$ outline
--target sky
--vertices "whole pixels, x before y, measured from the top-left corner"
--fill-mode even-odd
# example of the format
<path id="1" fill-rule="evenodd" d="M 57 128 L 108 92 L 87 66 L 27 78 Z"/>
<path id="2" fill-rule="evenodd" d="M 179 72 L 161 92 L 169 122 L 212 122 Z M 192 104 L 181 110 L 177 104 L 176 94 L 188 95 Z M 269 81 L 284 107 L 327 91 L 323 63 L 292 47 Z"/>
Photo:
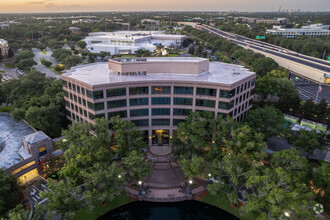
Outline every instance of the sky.
<path id="1" fill-rule="evenodd" d="M 286 9 L 300 9 L 306 11 L 330 11 L 330 0 L 0 0 L 0 13 L 9 13 L 50 12 L 72 12 L 121 11 L 228 11 L 232 10 L 241 11 L 278 11 L 279 7 Z"/>

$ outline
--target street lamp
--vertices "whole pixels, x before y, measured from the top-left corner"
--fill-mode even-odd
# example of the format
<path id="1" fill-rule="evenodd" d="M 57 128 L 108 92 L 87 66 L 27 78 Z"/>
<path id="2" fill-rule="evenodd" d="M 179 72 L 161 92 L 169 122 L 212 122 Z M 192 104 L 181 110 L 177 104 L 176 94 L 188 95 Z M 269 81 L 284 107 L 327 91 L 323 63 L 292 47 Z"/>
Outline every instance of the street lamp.
<path id="1" fill-rule="evenodd" d="M 191 180 L 189 180 L 189 191 L 188 189 L 189 195 L 192 195 L 192 187 L 193 181 Z"/>
<path id="2" fill-rule="evenodd" d="M 290 217 L 290 213 L 287 211 L 285 211 L 284 214 L 286 217 Z"/>
<path id="3" fill-rule="evenodd" d="M 211 184 L 212 183 L 211 178 L 212 176 L 210 172 L 208 175 L 209 180 L 209 184 Z"/>
<path id="4" fill-rule="evenodd" d="M 138 181 L 139 189 L 139 195 L 142 195 L 142 181 L 140 181 L 142 180 Z"/>

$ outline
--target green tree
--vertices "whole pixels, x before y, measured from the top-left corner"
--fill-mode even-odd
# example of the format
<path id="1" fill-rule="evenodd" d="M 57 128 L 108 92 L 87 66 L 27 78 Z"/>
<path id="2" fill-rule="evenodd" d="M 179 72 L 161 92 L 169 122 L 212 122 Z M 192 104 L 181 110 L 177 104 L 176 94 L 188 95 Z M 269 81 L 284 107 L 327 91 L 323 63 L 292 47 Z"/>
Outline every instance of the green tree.
<path id="1" fill-rule="evenodd" d="M 81 49 L 85 49 L 87 45 L 88 44 L 84 41 L 81 41 L 81 40 L 77 42 L 77 44 Z"/>
<path id="2" fill-rule="evenodd" d="M 320 149 L 322 150 L 326 144 L 325 139 L 325 133 L 320 132 L 318 134 L 316 130 L 309 131 L 305 130 L 301 130 L 289 137 L 289 142 L 298 147 L 302 149 L 306 152 L 310 154 L 312 154 L 315 149 Z"/>
<path id="3" fill-rule="evenodd" d="M 64 59 L 64 63 L 67 69 L 68 69 L 81 63 L 82 63 L 82 60 L 80 56 L 69 56 Z"/>
<path id="4" fill-rule="evenodd" d="M 289 173 L 294 173 L 293 178 L 296 179 L 297 177 L 297 181 L 303 182 L 307 182 L 308 181 L 307 177 L 310 172 L 310 167 L 308 161 L 305 157 L 301 156 L 299 151 L 294 148 L 290 148 L 292 149 L 284 150 L 280 151 L 273 154 L 271 158 L 271 163 L 274 167 L 275 168 L 282 168 Z"/>
<path id="5" fill-rule="evenodd" d="M 64 59 L 67 57 L 72 55 L 72 54 L 71 50 L 60 48 L 61 49 L 54 50 L 54 53 L 53 51 L 52 55 L 58 62 L 64 62 Z"/>
<path id="6" fill-rule="evenodd" d="M 17 205 L 18 205 L 23 196 L 21 187 L 14 176 L 11 175 L 6 173 L 3 169 L 0 169 L 0 215 L 4 216 L 10 209 L 12 209 Z"/>
<path id="7" fill-rule="evenodd" d="M 316 106 L 315 108 L 316 112 L 317 118 L 324 119 L 329 116 L 327 114 L 328 105 L 325 99 L 322 99 Z"/>
<path id="8" fill-rule="evenodd" d="M 142 177 L 147 176 L 148 176 L 151 170 L 149 164 L 145 163 L 145 157 L 142 153 L 137 150 L 133 150 L 128 153 L 127 157 L 125 157 L 123 161 L 124 165 L 124 169 L 128 171 L 133 178 L 137 181 L 142 179 Z"/>
<path id="9" fill-rule="evenodd" d="M 34 57 L 34 53 L 30 50 L 22 50 L 24 51 L 20 51 L 17 55 L 15 59 L 16 59 L 16 63 L 20 62 L 21 60 L 32 59 Z"/>
<path id="10" fill-rule="evenodd" d="M 52 39 L 48 41 L 47 46 L 54 50 L 57 49 L 61 48 L 63 45 L 64 44 L 56 39 Z"/>
<path id="11" fill-rule="evenodd" d="M 245 159 L 242 154 L 237 155 L 230 153 L 226 153 L 222 160 L 217 162 L 213 167 L 213 175 L 218 181 L 210 185 L 209 186 L 209 190 L 211 194 L 215 194 L 220 191 L 224 192 L 227 196 L 231 203 L 238 204 L 238 195 L 239 191 L 244 185 L 246 181 L 248 172 L 250 168 L 250 162 Z"/>
<path id="12" fill-rule="evenodd" d="M 118 117 L 113 117 L 110 119 L 112 126 L 112 128 L 115 134 L 112 145 L 115 146 L 115 151 L 118 155 L 120 158 L 128 156 L 129 152 L 133 151 L 134 150 L 139 150 L 142 148 L 146 148 L 147 144 L 144 142 L 139 130 L 138 130 L 133 122 L 127 121 L 123 121 Z"/>
<path id="13" fill-rule="evenodd" d="M 189 47 L 188 53 L 192 54 L 193 56 L 195 53 L 195 49 L 194 45 L 193 45 Z"/>
<path id="14" fill-rule="evenodd" d="M 311 219 L 314 214 L 312 208 L 314 204 L 312 194 L 307 185 L 299 182 L 295 183 L 291 177 L 293 175 L 280 167 L 275 169 L 268 168 L 262 169 L 258 172 L 254 172 L 249 177 L 246 183 L 246 187 L 252 190 L 253 192 L 247 195 L 248 199 L 242 209 L 245 213 L 261 213 L 264 219 L 275 219 L 284 218 L 286 211 L 293 219 L 303 219 L 301 218 Z"/>
<path id="15" fill-rule="evenodd" d="M 190 159 L 195 155 L 199 155 L 202 156 L 206 154 L 208 149 L 213 143 L 211 142 L 215 140 L 216 124 L 213 114 L 209 112 L 191 112 L 189 116 L 186 117 L 186 122 L 178 124 L 178 130 L 177 135 L 174 136 L 173 140 L 173 144 L 177 147 L 176 154 L 181 155 L 185 158 Z"/>
<path id="16" fill-rule="evenodd" d="M 72 216 L 75 210 L 77 210 L 82 206 L 93 208 L 94 204 L 112 199 L 119 195 L 128 179 L 137 178 L 141 178 L 149 173 L 149 166 L 145 160 L 145 156 L 137 152 L 138 147 L 134 143 L 139 144 L 140 138 L 135 136 L 136 128 L 129 125 L 127 131 L 131 139 L 137 138 L 137 140 L 129 140 L 130 145 L 119 146 L 121 143 L 126 144 L 122 142 L 117 142 L 113 146 L 113 135 L 120 134 L 119 130 L 127 127 L 127 121 L 122 121 L 117 118 L 112 118 L 114 130 L 108 130 L 108 121 L 103 118 L 95 120 L 95 124 L 91 125 L 87 123 L 73 124 L 71 128 L 63 132 L 67 142 L 68 147 L 64 154 L 65 164 L 59 172 L 61 182 L 58 187 L 55 182 L 51 188 L 54 191 L 47 193 L 46 197 L 51 196 L 55 196 L 50 202 L 49 210 L 55 210 L 60 214 L 64 209 L 64 213 L 68 213 L 68 216 Z M 61 193 L 65 195 L 70 192 L 68 202 L 75 200 L 73 209 L 69 211 L 63 202 Z M 127 154 L 118 156 L 118 148 Z M 122 162 L 115 162 L 122 158 Z M 79 207 L 76 206 L 78 201 Z M 122 149 L 126 147 L 130 149 Z"/>
<path id="17" fill-rule="evenodd" d="M 252 110 L 249 111 L 245 120 L 249 125 L 249 126 L 257 132 L 261 132 L 264 134 L 265 138 L 272 136 L 276 136 L 281 134 L 284 130 L 285 129 L 284 125 L 285 123 L 283 114 L 277 109 L 275 107 L 271 106 L 266 106 L 263 108 L 259 108 Z"/>
<path id="18" fill-rule="evenodd" d="M 26 113 L 24 109 L 20 108 L 14 108 L 11 112 L 11 116 L 14 120 L 18 121 L 25 118 L 25 113 Z"/>
<path id="19" fill-rule="evenodd" d="M 302 108 L 302 112 L 305 117 L 309 118 L 313 118 L 315 113 L 315 109 L 316 107 L 312 99 L 308 99 L 303 105 Z"/>
<path id="20" fill-rule="evenodd" d="M 266 147 L 266 143 L 263 140 L 263 134 L 254 132 L 248 125 L 244 125 L 232 131 L 231 132 L 231 139 L 225 141 L 225 144 L 228 152 L 237 155 L 235 154 L 240 154 L 245 155 L 243 156 L 252 160 L 258 160 L 262 159 L 266 157 L 266 153 L 264 148 Z"/>
<path id="21" fill-rule="evenodd" d="M 204 160 L 202 157 L 198 157 L 194 155 L 191 159 L 192 160 L 187 159 L 183 159 L 179 161 L 179 163 L 185 175 L 190 179 L 191 179 L 196 176 L 201 174 L 203 169 Z"/>
<path id="22" fill-rule="evenodd" d="M 12 220 L 25 220 L 29 218 L 29 213 L 30 215 L 29 211 L 28 211 L 24 209 L 22 204 L 20 204 L 15 207 L 15 208 L 10 210 L 8 216 L 9 217 L 5 219 Z M 0 218 L 3 220 L 6 220 L 4 219 Z"/>
<path id="23" fill-rule="evenodd" d="M 78 194 L 76 191 L 75 185 L 73 183 L 70 179 L 66 179 L 66 181 L 61 180 L 57 182 L 56 180 L 48 179 L 47 185 L 50 190 L 45 191 L 40 193 L 42 198 L 47 198 L 48 202 L 46 205 L 48 212 L 57 215 L 61 215 L 62 219 L 72 219 L 76 212 L 79 211 L 82 206 L 81 202 L 76 198 L 78 198 Z"/>
<path id="24" fill-rule="evenodd" d="M 32 67 L 33 66 L 38 64 L 32 59 L 23 59 L 16 63 L 16 67 L 19 69 L 21 69 L 25 71 L 29 71 Z"/>

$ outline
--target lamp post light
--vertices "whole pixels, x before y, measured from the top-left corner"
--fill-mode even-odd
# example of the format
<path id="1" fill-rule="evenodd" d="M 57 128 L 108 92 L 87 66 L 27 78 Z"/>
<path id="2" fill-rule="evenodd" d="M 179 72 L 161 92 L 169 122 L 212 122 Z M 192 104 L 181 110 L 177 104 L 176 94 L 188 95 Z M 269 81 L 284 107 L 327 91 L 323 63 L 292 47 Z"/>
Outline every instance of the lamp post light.
<path id="1" fill-rule="evenodd" d="M 191 180 L 189 180 L 189 190 L 188 188 L 189 195 L 192 195 L 192 187 L 193 181 Z"/>
<path id="2" fill-rule="evenodd" d="M 290 213 L 288 211 L 284 211 L 284 216 L 288 218 L 290 217 Z"/>
<path id="3" fill-rule="evenodd" d="M 209 180 L 208 183 L 211 184 L 212 182 L 211 178 L 212 176 L 210 172 L 208 175 Z"/>
<path id="4" fill-rule="evenodd" d="M 142 195 L 142 181 L 140 181 L 142 180 L 138 181 L 139 189 L 139 195 Z"/>

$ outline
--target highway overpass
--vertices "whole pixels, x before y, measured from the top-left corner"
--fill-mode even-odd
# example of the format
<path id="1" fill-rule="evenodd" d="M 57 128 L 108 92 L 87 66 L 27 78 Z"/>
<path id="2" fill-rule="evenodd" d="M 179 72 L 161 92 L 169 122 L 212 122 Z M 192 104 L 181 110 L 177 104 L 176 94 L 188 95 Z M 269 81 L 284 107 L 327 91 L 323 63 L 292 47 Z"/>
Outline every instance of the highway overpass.
<path id="1" fill-rule="evenodd" d="M 316 58 L 304 55 L 267 43 L 255 40 L 242 36 L 222 31 L 213 27 L 206 25 L 196 25 L 195 27 L 203 31 L 205 31 L 214 35 L 225 38 L 247 49 L 250 49 L 254 51 L 262 54 L 273 59 L 280 65 L 303 77 L 307 78 L 315 82 L 322 83 L 330 83 L 330 62 Z"/>

